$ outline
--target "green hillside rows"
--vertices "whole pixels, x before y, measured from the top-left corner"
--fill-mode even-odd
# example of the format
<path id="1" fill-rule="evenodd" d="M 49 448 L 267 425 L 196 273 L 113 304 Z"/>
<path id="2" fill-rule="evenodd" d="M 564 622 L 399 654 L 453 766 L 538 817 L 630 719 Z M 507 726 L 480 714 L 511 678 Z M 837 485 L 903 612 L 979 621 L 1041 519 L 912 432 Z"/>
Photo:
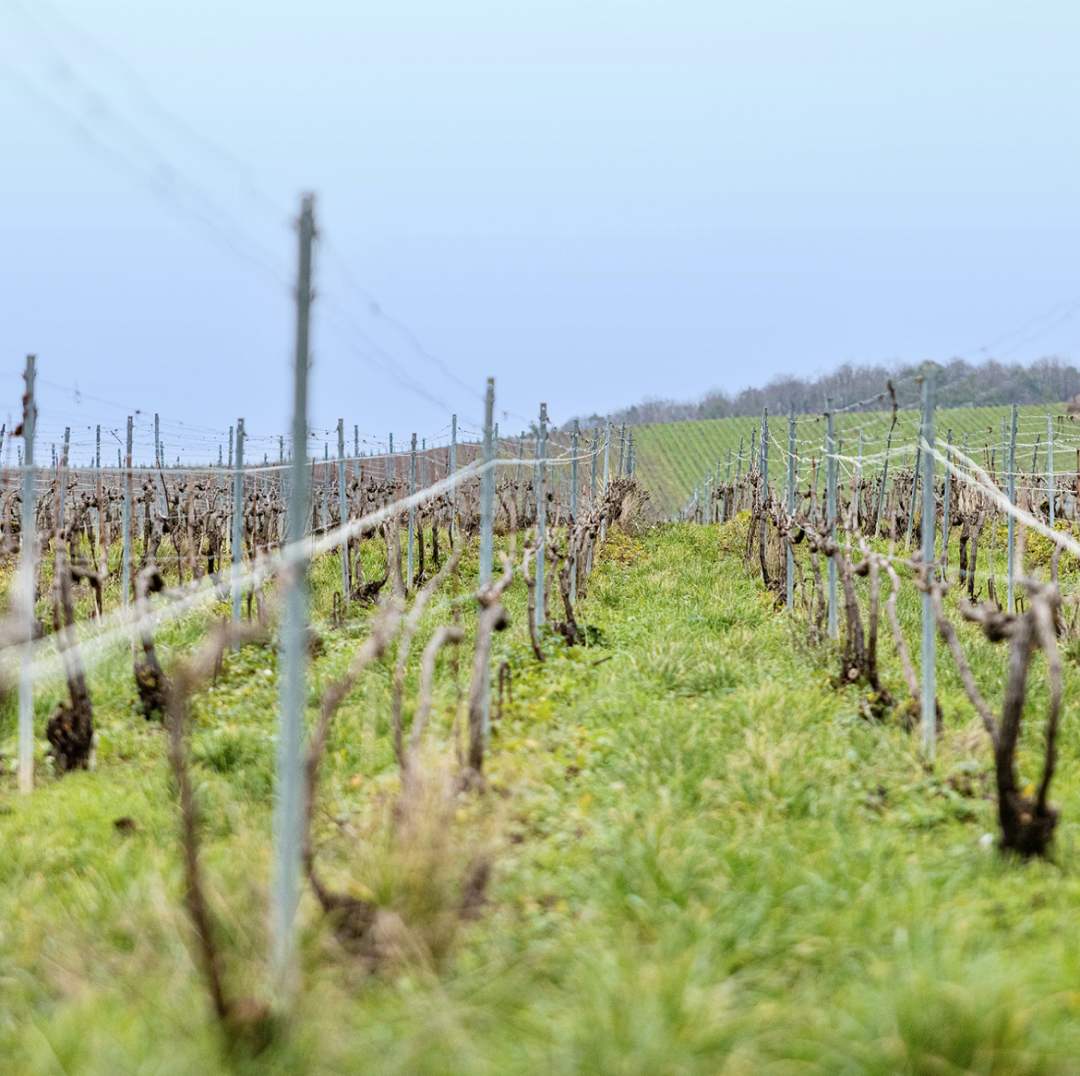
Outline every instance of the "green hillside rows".
<path id="1" fill-rule="evenodd" d="M 744 471 L 748 463 L 752 431 L 760 427 L 760 416 L 655 424 L 634 427 L 635 471 L 650 493 L 654 511 L 663 516 L 673 515 L 693 492 L 695 484 L 722 459 L 725 470 L 728 450 L 732 455 L 732 478 L 736 474 L 740 437 L 743 441 Z M 1080 445 L 1080 424 L 1065 415 L 1065 404 L 1025 406 L 1018 411 L 1018 467 L 1029 471 L 1033 450 L 1039 441 L 1039 470 L 1045 464 L 1046 414 L 1055 414 L 1055 467 L 1059 471 L 1076 466 L 1076 452 Z M 1008 420 L 1009 407 L 941 409 L 935 414 L 939 437 L 951 428 L 954 442 L 959 445 L 966 433 L 971 454 L 981 462 L 989 463 L 989 452 L 1000 447 L 1002 420 Z M 883 453 L 892 415 L 891 411 L 845 413 L 836 416 L 835 425 L 842 455 L 856 455 L 859 429 L 863 430 L 865 456 Z M 813 457 L 822 455 L 825 437 L 825 421 L 822 415 L 797 415 L 797 449 L 801 478 L 807 474 Z M 891 458 L 896 466 L 911 461 L 918 429 L 918 411 L 902 411 L 898 413 Z M 787 415 L 770 416 L 770 463 L 778 477 L 783 471 L 783 458 L 775 442 L 787 449 Z"/>

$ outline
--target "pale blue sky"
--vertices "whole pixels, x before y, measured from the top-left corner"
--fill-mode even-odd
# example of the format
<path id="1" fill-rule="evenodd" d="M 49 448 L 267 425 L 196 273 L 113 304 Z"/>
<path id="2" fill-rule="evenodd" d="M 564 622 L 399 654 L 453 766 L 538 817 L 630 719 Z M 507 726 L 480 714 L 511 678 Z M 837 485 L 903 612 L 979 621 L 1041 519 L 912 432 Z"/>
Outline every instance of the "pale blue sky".
<path id="1" fill-rule="evenodd" d="M 302 190 L 314 190 L 325 244 L 318 257 L 312 424 L 329 429 L 340 415 L 369 437 L 444 436 L 451 410 L 475 423 L 485 377 L 496 375 L 501 431 L 517 431 L 545 399 L 554 418 L 633 403 L 647 395 L 693 397 L 714 386 L 735 390 L 786 371 L 814 372 L 845 362 L 1080 354 L 1077 192 L 1080 4 L 1023 2 L 699 3 L 678 2 L 320 2 L 0 0 L 0 124 L 3 256 L 0 260 L 0 348 L 4 414 L 15 410 L 24 353 L 39 354 L 46 439 L 64 425 L 116 424 L 130 406 L 162 413 L 170 441 L 204 457 L 237 414 L 259 435 L 286 429 L 293 323 L 288 281 L 296 258 L 289 223 Z M 431 358 L 370 306 L 373 300 L 413 332 Z"/>

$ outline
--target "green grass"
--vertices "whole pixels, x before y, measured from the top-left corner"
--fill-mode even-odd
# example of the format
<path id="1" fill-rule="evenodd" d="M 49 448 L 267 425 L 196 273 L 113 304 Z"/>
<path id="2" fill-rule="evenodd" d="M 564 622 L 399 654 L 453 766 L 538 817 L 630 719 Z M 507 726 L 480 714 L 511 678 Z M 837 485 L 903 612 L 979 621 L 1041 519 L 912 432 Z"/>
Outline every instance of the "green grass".
<path id="1" fill-rule="evenodd" d="M 979 842 L 995 825 L 987 752 L 946 654 L 938 653 L 938 678 L 947 723 L 932 773 L 925 770 L 911 735 L 860 719 L 856 690 L 834 691 L 830 650 L 811 650 L 738 559 L 739 521 L 724 529 L 669 525 L 636 542 L 616 534 L 600 564 L 581 618 L 603 632 L 601 648 L 567 651 L 547 635 L 548 662 L 539 665 L 525 641 L 521 581 L 509 593 L 512 628 L 496 644 L 513 673 L 513 697 L 492 737 L 488 796 L 460 799 L 451 837 L 464 853 L 481 846 L 497 852 L 490 906 L 439 959 L 406 958 L 372 976 L 333 942 L 309 896 L 301 908 L 304 980 L 291 1033 L 238 1071 L 265 1073 L 598 1074 L 1022 1074 L 1074 1072 L 1080 996 L 1080 853 L 1080 727 L 1076 724 L 1077 670 L 1069 663 L 1056 800 L 1063 807 L 1053 862 L 1007 862 Z M 18 798 L 12 777 L 0 779 L 0 1066 L 3 1073 L 226 1073 L 194 964 L 161 734 L 135 715 L 126 655 L 96 670 L 90 682 L 106 744 L 98 772 L 45 780 L 30 800 Z M 237 992 L 265 991 L 272 747 L 277 672 L 272 652 L 252 647 L 227 658 L 221 679 L 195 705 L 196 783 L 207 821 L 205 862 Z M 395 851 L 381 820 L 396 782 L 387 731 L 390 671 L 383 661 L 348 699 L 329 745 L 319 803 L 321 859 L 337 884 L 360 886 L 390 902 Z M 1036 776 L 1046 678 L 1041 658 L 1034 668 L 1019 770 L 1026 781 Z M 328 640 L 312 674 L 315 689 L 344 666 L 367 619 L 360 614 Z M 1006 654 L 963 630 L 974 668 L 989 698 L 1000 698 Z M 441 662 L 432 755 L 448 756 L 454 682 L 447 659 Z M 199 634 L 197 622 L 164 630 L 164 652 L 183 653 Z M 316 568 L 316 610 L 327 611 L 336 563 L 329 557 Z M 910 641 L 917 641 L 918 596 L 906 586 L 899 608 Z M 451 593 L 435 599 L 424 631 L 450 617 Z M 902 683 L 886 639 L 885 681 L 899 694 Z M 40 730 L 53 696 L 43 691 L 37 707 Z M 119 816 L 135 820 L 134 833 L 114 829 Z"/>
<path id="2" fill-rule="evenodd" d="M 732 454 L 731 478 L 736 475 L 740 438 L 743 442 L 743 473 L 748 467 L 752 430 L 760 428 L 760 416 L 751 417 L 653 424 L 633 427 L 637 475 L 649 491 L 653 508 L 660 517 L 672 516 L 693 493 L 695 485 L 721 461 L 722 475 L 726 475 L 728 451 Z M 937 434 L 943 438 L 950 427 L 957 446 L 968 435 L 969 452 L 989 469 L 989 450 L 997 450 L 996 466 L 1000 470 L 1001 422 L 1010 415 L 1007 407 L 941 409 L 936 414 Z M 840 452 L 853 457 L 857 451 L 859 429 L 863 430 L 866 456 L 883 453 L 892 417 L 891 411 L 838 414 L 835 422 Z M 1046 444 L 1045 414 L 1064 415 L 1065 404 L 1019 408 L 1018 467 L 1029 471 L 1036 437 Z M 800 475 L 805 479 L 814 456 L 820 461 L 825 439 L 824 420 L 821 415 L 796 416 Z M 890 466 L 912 465 L 914 445 L 918 429 L 918 411 L 899 411 Z M 787 476 L 783 457 L 788 447 L 788 415 L 770 415 L 772 477 L 782 483 Z M 1056 464 L 1059 472 L 1073 467 L 1080 437 L 1073 421 L 1063 418 L 1055 426 Z M 1045 463 L 1045 451 L 1040 447 L 1040 469 Z"/>

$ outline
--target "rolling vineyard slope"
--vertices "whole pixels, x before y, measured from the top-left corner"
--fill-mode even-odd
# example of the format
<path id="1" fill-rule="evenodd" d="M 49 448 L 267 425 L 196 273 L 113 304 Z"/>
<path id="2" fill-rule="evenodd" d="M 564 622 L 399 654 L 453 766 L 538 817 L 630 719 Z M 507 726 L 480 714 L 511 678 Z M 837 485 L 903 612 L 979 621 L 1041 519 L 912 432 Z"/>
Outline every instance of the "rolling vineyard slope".
<path id="1" fill-rule="evenodd" d="M 650 493 L 654 509 L 662 516 L 672 516 L 693 492 L 695 483 L 721 460 L 726 469 L 728 451 L 732 455 L 731 476 L 735 476 L 741 438 L 744 446 L 743 473 L 747 470 L 752 432 L 760 427 L 760 416 L 653 424 L 633 427 L 635 454 L 635 474 Z M 1001 424 L 1009 415 L 1009 407 L 939 409 L 936 420 L 940 436 L 952 428 L 954 443 L 959 444 L 967 433 L 971 450 L 991 452 L 1001 445 Z M 842 413 L 835 420 L 843 454 L 855 455 L 859 429 L 863 431 L 866 453 L 881 452 L 892 421 L 892 411 Z M 797 437 L 822 443 L 824 421 L 822 415 L 797 416 Z M 900 411 L 897 415 L 897 436 L 894 443 L 911 440 L 918 425 L 918 411 Z M 769 420 L 773 438 L 786 449 L 788 414 L 770 414 Z M 1065 405 L 1020 407 L 1022 418 L 1065 414 Z M 1076 466 L 1076 460 L 1061 459 L 1062 470 Z M 895 464 L 906 465 L 902 451 Z M 805 458 L 800 465 L 805 469 L 812 462 Z"/>

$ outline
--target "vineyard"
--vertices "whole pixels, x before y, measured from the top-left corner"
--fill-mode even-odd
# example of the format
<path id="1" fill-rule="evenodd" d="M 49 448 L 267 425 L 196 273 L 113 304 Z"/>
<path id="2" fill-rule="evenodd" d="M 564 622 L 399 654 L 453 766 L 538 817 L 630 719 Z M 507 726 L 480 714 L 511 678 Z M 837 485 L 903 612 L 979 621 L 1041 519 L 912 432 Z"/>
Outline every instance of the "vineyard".
<path id="1" fill-rule="evenodd" d="M 889 394 L 814 415 L 642 428 L 552 430 L 543 404 L 529 433 L 500 438 L 489 380 L 482 431 L 448 430 L 369 454 L 337 423 L 336 454 L 308 455 L 311 203 L 301 216 L 293 427 L 260 462 L 240 419 L 218 459 L 169 463 L 155 422 L 152 462 L 140 458 L 133 415 L 117 462 L 102 457 L 100 435 L 65 432 L 48 467 L 36 463 L 35 360 L 27 360 L 17 462 L 3 473 L 0 767 L 0 1050 L 5 1072 L 754 1073 L 1066 1073 L 1075 1071 L 1077 859 L 1080 651 L 1080 434 L 1064 411 L 934 409 L 935 368 L 922 370 L 920 414 L 888 409 Z"/>
<path id="2" fill-rule="evenodd" d="M 724 470 L 731 452 L 732 478 L 736 473 L 741 444 L 743 452 L 743 472 L 748 466 L 751 441 L 761 419 L 731 418 L 701 421 L 660 423 L 633 427 L 639 477 L 652 493 L 655 508 L 661 513 L 674 514 L 693 493 L 695 484 L 719 463 Z M 939 409 L 937 423 L 940 430 L 952 429 L 957 445 L 967 436 L 970 447 L 982 456 L 999 447 L 1001 422 L 1009 418 L 1009 407 L 975 407 Z M 877 399 L 867 409 L 836 415 L 837 439 L 856 449 L 861 431 L 867 451 L 878 451 L 884 445 L 894 415 Z M 1040 418 L 1044 427 L 1047 411 L 1072 428 L 1072 421 L 1065 417 L 1065 404 L 1050 407 L 1019 407 L 1020 418 L 1030 424 Z M 907 465 L 913 464 L 913 440 L 910 433 L 918 424 L 918 411 L 899 411 L 897 427 L 910 432 L 902 446 L 907 450 Z M 823 415 L 799 415 L 795 418 L 801 429 L 817 429 L 816 440 L 823 446 Z M 774 420 L 786 421 L 787 415 L 774 416 Z M 883 392 L 885 406 L 888 402 L 887 394 Z"/>

